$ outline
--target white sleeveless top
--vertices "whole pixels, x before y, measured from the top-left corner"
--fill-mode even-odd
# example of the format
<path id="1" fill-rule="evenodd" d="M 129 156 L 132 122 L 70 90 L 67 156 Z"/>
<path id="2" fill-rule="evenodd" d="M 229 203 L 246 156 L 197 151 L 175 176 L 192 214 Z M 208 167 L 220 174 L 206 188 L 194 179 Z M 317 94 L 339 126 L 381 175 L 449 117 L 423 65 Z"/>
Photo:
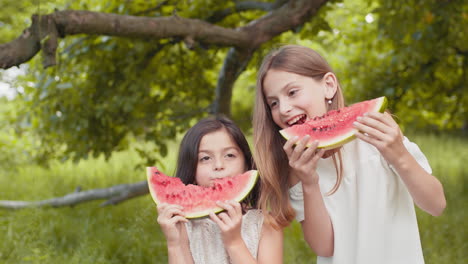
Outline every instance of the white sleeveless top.
<path id="1" fill-rule="evenodd" d="M 226 264 L 231 263 L 223 244 L 220 230 L 217 224 L 207 217 L 207 218 L 191 220 L 185 224 L 188 236 L 191 253 L 195 264 Z M 252 209 L 247 211 L 242 220 L 241 235 L 249 251 L 256 260 L 257 257 L 258 248 L 263 222 L 263 215 L 261 211 L 256 209 Z"/>
<path id="2" fill-rule="evenodd" d="M 320 180 L 319 184 L 325 205 L 332 221 L 334 232 L 334 257 L 317 257 L 317 264 L 423 264 L 424 261 L 413 200 L 406 186 L 393 168 L 388 164 L 375 147 L 358 139 L 344 145 L 342 149 L 344 170 L 342 183 L 339 188 L 334 194 L 327 196 L 326 194 L 335 185 L 336 179 L 335 167 L 331 158 L 322 159 L 318 162 L 317 171 Z M 302 186 L 300 182 L 289 189 L 291 203 L 296 212 L 296 219 L 300 222 L 304 220 L 304 204 Z M 417 145 L 411 142 L 405 136 L 403 144 L 421 166 L 430 174 L 431 169 L 426 158 Z"/>

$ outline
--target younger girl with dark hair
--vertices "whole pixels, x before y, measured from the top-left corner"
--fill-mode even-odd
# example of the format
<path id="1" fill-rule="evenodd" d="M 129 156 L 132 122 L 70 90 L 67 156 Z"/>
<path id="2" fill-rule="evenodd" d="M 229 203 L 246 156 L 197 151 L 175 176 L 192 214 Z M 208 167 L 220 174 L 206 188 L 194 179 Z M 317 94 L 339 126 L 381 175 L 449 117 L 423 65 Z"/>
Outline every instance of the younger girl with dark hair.
<path id="1" fill-rule="evenodd" d="M 158 205 L 158 221 L 167 241 L 169 263 L 201 263 L 205 264 L 214 263 L 282 263 L 282 230 L 274 228 L 264 221 L 264 213 L 257 209 L 257 200 L 259 188 L 258 183 L 247 198 L 241 203 L 233 201 L 219 201 L 218 205 L 226 210 L 218 215 L 211 214 L 209 218 L 192 220 L 187 220 L 184 216 L 183 208 L 176 205 L 162 204 Z M 249 146 L 241 130 L 230 120 L 224 117 L 202 119 L 186 133 L 181 143 L 176 171 L 176 175 L 186 184 L 195 184 L 209 187 L 214 179 L 237 175 L 254 168 Z"/>

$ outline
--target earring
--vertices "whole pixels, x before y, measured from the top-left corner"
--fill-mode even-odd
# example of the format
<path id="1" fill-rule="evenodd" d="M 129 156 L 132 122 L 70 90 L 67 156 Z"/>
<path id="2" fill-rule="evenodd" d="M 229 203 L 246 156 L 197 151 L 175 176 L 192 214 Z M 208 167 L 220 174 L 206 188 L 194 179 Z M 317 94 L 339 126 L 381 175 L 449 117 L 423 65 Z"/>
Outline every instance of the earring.
<path id="1" fill-rule="evenodd" d="M 332 99 L 328 100 L 328 104 L 331 105 L 332 104 L 332 100 L 330 100 Z"/>

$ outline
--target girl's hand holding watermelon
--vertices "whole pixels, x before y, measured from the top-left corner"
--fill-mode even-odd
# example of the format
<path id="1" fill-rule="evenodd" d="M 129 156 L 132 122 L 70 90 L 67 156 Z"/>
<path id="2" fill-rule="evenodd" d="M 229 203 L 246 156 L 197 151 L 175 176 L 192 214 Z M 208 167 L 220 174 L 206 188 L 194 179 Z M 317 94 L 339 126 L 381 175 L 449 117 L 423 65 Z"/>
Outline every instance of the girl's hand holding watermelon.
<path id="1" fill-rule="evenodd" d="M 184 228 L 183 223 L 189 222 L 184 216 L 183 209 L 180 205 L 164 204 L 158 204 L 157 208 L 158 216 L 157 221 L 161 228 L 166 238 L 168 247 L 180 245 L 182 241 L 183 233 L 182 228 Z"/>
<path id="2" fill-rule="evenodd" d="M 388 113 L 383 113 L 373 112 L 371 113 L 367 113 L 362 117 L 358 118 L 354 125 L 359 131 L 355 134 L 358 138 L 376 147 L 388 163 L 393 165 L 398 164 L 400 160 L 405 160 L 409 153 L 406 149 L 403 143 L 403 135 L 398 125 Z"/>
<path id="3" fill-rule="evenodd" d="M 288 140 L 283 147 L 283 148 L 287 155 L 289 160 L 289 164 L 292 169 L 292 174 L 298 178 L 302 183 L 304 185 L 317 184 L 319 178 L 317 172 L 316 174 L 317 161 L 322 157 L 324 153 L 323 149 L 317 151 L 318 141 L 313 142 L 310 147 L 305 147 L 311 136 L 307 135 L 299 140 L 299 137 L 294 137 Z"/>
<path id="4" fill-rule="evenodd" d="M 220 201 L 216 204 L 227 211 L 220 213 L 217 215 L 213 213 L 210 214 L 210 218 L 218 225 L 221 231 L 223 242 L 227 250 L 232 247 L 244 243 L 241 235 L 242 213 L 242 209 L 240 203 L 235 201 L 230 201 L 222 202 Z"/>

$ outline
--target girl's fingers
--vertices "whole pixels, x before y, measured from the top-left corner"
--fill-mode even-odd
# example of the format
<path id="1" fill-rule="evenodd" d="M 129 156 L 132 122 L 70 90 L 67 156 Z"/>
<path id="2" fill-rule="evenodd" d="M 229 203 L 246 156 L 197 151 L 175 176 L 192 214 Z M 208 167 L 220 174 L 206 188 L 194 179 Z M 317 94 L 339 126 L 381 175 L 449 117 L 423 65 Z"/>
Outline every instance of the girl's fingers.
<path id="1" fill-rule="evenodd" d="M 319 141 L 318 140 L 314 140 L 309 147 L 309 148 L 313 150 L 314 153 L 316 151 L 319 144 Z"/>
<path id="2" fill-rule="evenodd" d="M 231 225 L 232 221 L 230 217 L 227 213 L 223 212 L 217 215 L 220 220 L 226 225 L 228 226 Z"/>
<path id="3" fill-rule="evenodd" d="M 299 158 L 300 161 L 303 162 L 308 162 L 311 158 L 311 157 L 315 155 L 317 144 L 318 146 L 318 141 L 314 141 L 310 147 L 305 150 Z"/>
<path id="4" fill-rule="evenodd" d="M 175 223 L 182 222 L 187 223 L 188 221 L 189 220 L 185 218 L 185 217 L 177 215 L 178 216 L 175 216 L 170 219 L 170 223 L 173 224 L 177 224 Z"/>
<path id="5" fill-rule="evenodd" d="M 158 212 L 160 216 L 168 218 L 174 217 L 172 216 L 176 215 L 185 216 L 185 214 L 182 209 L 183 209 L 183 207 L 178 205 L 167 205 L 163 207 L 163 209 Z"/>
<path id="6" fill-rule="evenodd" d="M 168 210 L 167 211 L 164 215 L 165 217 L 170 218 L 174 217 L 175 216 L 185 216 L 184 212 L 176 208 Z"/>
<path id="7" fill-rule="evenodd" d="M 398 126 L 397 124 L 390 114 L 385 112 L 384 113 L 376 112 L 369 112 L 364 114 L 364 117 L 368 117 L 377 120 L 390 127 L 393 127 Z"/>
<path id="8" fill-rule="evenodd" d="M 210 219 L 216 223 L 221 229 L 224 229 L 225 225 L 218 216 L 219 215 L 217 215 L 212 212 L 210 212 L 209 217 L 210 215 Z"/>
<path id="9" fill-rule="evenodd" d="M 167 204 L 163 203 L 159 204 L 157 204 L 156 209 L 158 213 L 161 212 L 166 208 Z"/>
<path id="10" fill-rule="evenodd" d="M 363 123 L 359 122 L 354 122 L 353 125 L 358 131 L 357 131 L 365 136 L 369 136 L 379 140 L 381 141 L 386 139 L 386 135 L 382 132 L 381 131 L 367 125 Z"/>
<path id="11" fill-rule="evenodd" d="M 357 123 L 359 123 L 372 128 L 379 131 L 383 132 L 390 131 L 388 130 L 392 128 L 385 123 L 381 121 L 383 120 L 377 119 L 369 115 L 365 115 L 357 118 Z"/>
<path id="12" fill-rule="evenodd" d="M 236 214 L 236 211 L 234 207 L 228 202 L 217 201 L 216 204 L 227 211 L 228 215 L 232 217 L 233 216 Z"/>
<path id="13" fill-rule="evenodd" d="M 293 150 L 293 146 L 295 145 L 298 140 L 298 138 L 299 137 L 295 136 L 294 137 L 286 141 L 285 146 L 284 144 L 283 148 L 288 157 L 290 156 Z"/>
<path id="14" fill-rule="evenodd" d="M 229 202 L 234 208 L 237 215 L 240 216 L 238 215 L 242 216 L 242 207 L 240 203 L 232 200 L 229 201 Z"/>
<path id="15" fill-rule="evenodd" d="M 231 218 L 237 218 L 242 217 L 242 208 L 239 202 L 237 202 L 233 200 L 229 200 L 224 203 L 224 204 L 228 205 L 233 209 L 229 211 L 227 207 L 224 208 L 227 210 L 230 217 Z"/>
<path id="16" fill-rule="evenodd" d="M 313 162 L 317 162 L 324 154 L 325 153 L 325 149 L 321 149 L 317 151 L 315 151 L 315 154 L 313 158 Z"/>
<path id="17" fill-rule="evenodd" d="M 358 130 L 355 134 L 357 138 L 358 138 L 376 147 L 379 145 L 380 141 L 363 133 L 359 131 Z"/>
<path id="18" fill-rule="evenodd" d="M 308 142 L 310 138 L 310 136 L 308 135 L 306 135 L 297 143 L 293 150 L 291 155 L 289 156 L 289 160 L 292 161 L 298 160 L 304 151 Z"/>

